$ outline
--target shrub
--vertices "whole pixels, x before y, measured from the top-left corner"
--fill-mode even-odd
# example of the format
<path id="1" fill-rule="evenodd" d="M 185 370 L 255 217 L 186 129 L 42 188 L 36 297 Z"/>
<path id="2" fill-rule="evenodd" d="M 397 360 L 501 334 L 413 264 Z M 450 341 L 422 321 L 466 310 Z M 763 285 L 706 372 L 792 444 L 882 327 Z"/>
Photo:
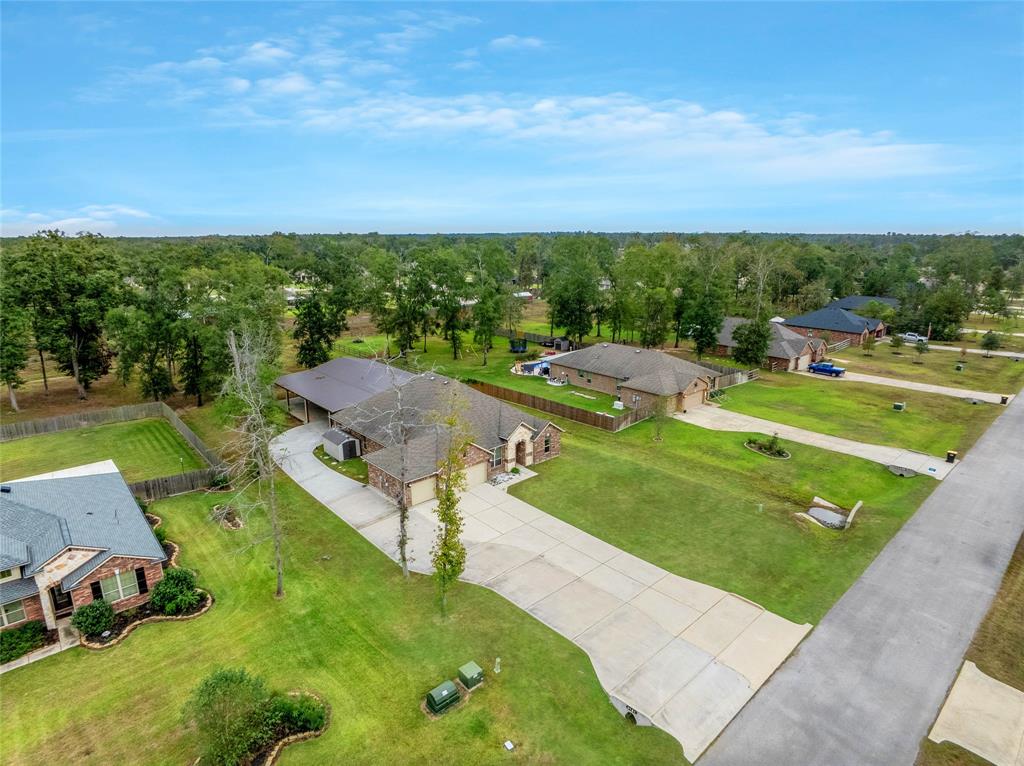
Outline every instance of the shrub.
<path id="1" fill-rule="evenodd" d="M 111 629 L 114 623 L 114 612 L 112 606 L 104 600 L 98 600 L 81 607 L 73 613 L 71 623 L 76 629 L 87 636 L 97 636 Z"/>
<path id="2" fill-rule="evenodd" d="M 9 662 L 30 652 L 40 647 L 44 644 L 46 636 L 46 629 L 44 623 L 38 620 L 33 620 L 11 629 L 0 632 L 0 664 Z"/>
<path id="3" fill-rule="evenodd" d="M 153 528 L 153 532 L 155 537 L 162 547 L 166 541 L 166 533 L 165 528 L 161 525 Z"/>
<path id="4" fill-rule="evenodd" d="M 276 710 L 275 715 L 282 729 L 282 736 L 303 732 L 319 730 L 324 726 L 326 719 L 326 707 L 321 701 L 310 695 L 303 695 L 296 697 L 278 695 L 273 698 L 272 703 Z"/>
<path id="5" fill-rule="evenodd" d="M 244 669 L 220 669 L 211 674 L 194 689 L 183 710 L 183 719 L 195 725 L 201 747 L 203 763 L 230 766 L 244 761 L 271 743 L 280 725 L 280 711 L 262 679 L 251 675 Z"/>
<path id="6" fill-rule="evenodd" d="M 200 601 L 200 595 L 196 590 L 196 579 L 194 573 L 189 570 L 180 568 L 171 568 L 166 571 L 163 578 L 153 587 L 150 597 L 151 606 L 156 611 L 166 615 L 180 614 L 196 607 Z"/>

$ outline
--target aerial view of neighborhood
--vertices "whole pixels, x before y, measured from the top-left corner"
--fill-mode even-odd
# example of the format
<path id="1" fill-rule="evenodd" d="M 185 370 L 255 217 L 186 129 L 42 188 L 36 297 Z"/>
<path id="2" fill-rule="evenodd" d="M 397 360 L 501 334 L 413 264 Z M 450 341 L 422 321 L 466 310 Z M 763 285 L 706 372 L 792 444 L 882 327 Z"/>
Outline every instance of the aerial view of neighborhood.
<path id="1" fill-rule="evenodd" d="M 1024 766 L 1024 4 L 1009 2 L 112 2 L 1 1 L 0 14 L 0 765 L 323 766 L 501 765 L 583 766 Z"/>

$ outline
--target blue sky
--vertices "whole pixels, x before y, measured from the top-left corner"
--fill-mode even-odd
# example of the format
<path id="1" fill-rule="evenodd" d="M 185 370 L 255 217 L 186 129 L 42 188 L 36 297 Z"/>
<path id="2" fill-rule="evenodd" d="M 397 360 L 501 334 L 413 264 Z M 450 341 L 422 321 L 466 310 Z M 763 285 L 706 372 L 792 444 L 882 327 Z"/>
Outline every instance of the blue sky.
<path id="1" fill-rule="evenodd" d="M 50 226 L 115 235 L 342 231 L 433 232 L 589 230 L 1002 232 L 1024 230 L 1024 4 L 944 3 L 546 4 L 2 3 L 2 232 L 17 235 Z"/>

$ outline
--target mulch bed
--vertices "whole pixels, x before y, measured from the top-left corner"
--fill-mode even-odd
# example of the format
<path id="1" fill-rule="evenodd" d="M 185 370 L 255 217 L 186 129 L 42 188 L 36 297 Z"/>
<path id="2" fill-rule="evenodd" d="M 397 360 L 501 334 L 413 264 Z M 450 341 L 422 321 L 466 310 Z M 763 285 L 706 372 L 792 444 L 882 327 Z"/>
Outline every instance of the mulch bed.
<path id="1" fill-rule="evenodd" d="M 748 449 L 771 459 L 786 460 L 790 458 L 791 454 L 785 450 L 782 455 L 772 454 L 768 452 L 759 445 L 752 444 L 751 442 L 746 442 L 744 446 Z"/>
<path id="2" fill-rule="evenodd" d="M 218 504 L 213 507 L 212 514 L 220 523 L 223 528 L 233 531 L 241 530 L 245 525 L 244 520 L 237 513 L 233 506 L 227 505 L 222 505 Z"/>

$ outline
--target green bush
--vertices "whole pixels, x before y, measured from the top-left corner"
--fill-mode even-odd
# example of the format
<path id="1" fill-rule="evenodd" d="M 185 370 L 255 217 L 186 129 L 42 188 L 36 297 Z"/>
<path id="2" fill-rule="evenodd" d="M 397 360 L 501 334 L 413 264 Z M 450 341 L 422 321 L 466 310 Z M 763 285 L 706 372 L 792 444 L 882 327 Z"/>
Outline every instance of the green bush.
<path id="1" fill-rule="evenodd" d="M 151 606 L 155 611 L 167 615 L 181 614 L 194 608 L 200 603 L 200 595 L 196 590 L 196 579 L 194 573 L 189 570 L 180 568 L 171 568 L 165 572 L 164 577 L 153 587 L 150 597 Z"/>
<path id="2" fill-rule="evenodd" d="M 166 541 L 166 533 L 165 529 L 162 525 L 153 528 L 153 533 L 162 548 Z"/>
<path id="3" fill-rule="evenodd" d="M 230 766 L 244 761 L 266 747 L 273 741 L 280 726 L 280 713 L 262 679 L 251 675 L 245 669 L 222 669 L 214 672 L 196 687 L 186 704 L 183 713 L 185 721 L 195 726 L 202 751 L 202 763 Z"/>
<path id="4" fill-rule="evenodd" d="M 97 600 L 81 607 L 73 613 L 71 623 L 76 629 L 87 636 L 97 636 L 112 628 L 114 623 L 114 612 L 112 606 L 104 600 Z"/>
<path id="5" fill-rule="evenodd" d="M 282 737 L 297 733 L 318 730 L 324 726 L 326 719 L 326 707 L 321 701 L 310 695 L 303 695 L 296 697 L 280 695 L 274 697 L 273 702 L 282 730 Z"/>
<path id="6" fill-rule="evenodd" d="M 0 632 L 0 664 L 9 662 L 43 646 L 46 636 L 46 629 L 44 623 L 38 620 L 33 620 L 11 629 Z"/>

